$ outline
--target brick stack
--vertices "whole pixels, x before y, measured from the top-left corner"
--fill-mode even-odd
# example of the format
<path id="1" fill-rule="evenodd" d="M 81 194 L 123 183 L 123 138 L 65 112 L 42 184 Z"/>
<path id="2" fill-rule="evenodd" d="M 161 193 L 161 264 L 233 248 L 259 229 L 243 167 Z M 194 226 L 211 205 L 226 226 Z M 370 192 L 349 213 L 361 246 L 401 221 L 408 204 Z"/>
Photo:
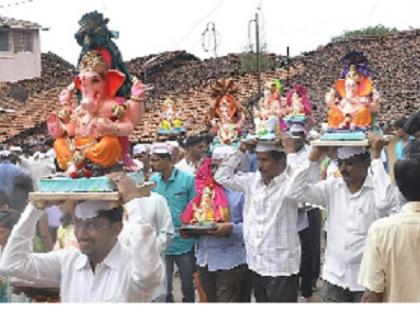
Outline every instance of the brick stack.
<path id="1" fill-rule="evenodd" d="M 261 75 L 264 81 L 276 78 L 281 80 L 286 89 L 297 83 L 302 84 L 306 87 L 314 107 L 314 115 L 318 121 L 325 120 L 326 110 L 324 98 L 325 94 L 337 79 L 341 71 L 340 58 L 350 50 L 359 50 L 364 52 L 369 60 L 375 86 L 382 96 L 379 121 L 385 128 L 398 118 L 419 110 L 420 98 L 420 29 L 382 36 L 354 38 L 330 44 L 286 61 L 284 57 L 272 56 L 278 67 Z M 205 114 L 213 100 L 209 99 L 210 87 L 217 79 L 231 77 L 241 86 L 237 97 L 244 106 L 251 106 L 256 100 L 257 83 L 255 75 L 241 73 L 239 56 L 231 54 L 224 57 L 208 59 L 202 61 L 183 51 L 177 51 L 133 59 L 127 63 L 129 70 L 141 78 L 146 74 L 146 83 L 152 85 L 153 89 L 146 101 L 146 112 L 143 122 L 136 128 L 130 140 L 149 142 L 156 139 L 156 132 L 161 119 L 161 107 L 165 98 L 169 96 L 175 100 L 181 113 L 181 118 L 189 132 L 196 132 L 205 129 Z M 0 114 L 0 141 L 15 141 L 22 130 L 28 130 L 37 137 L 47 134 L 45 128 L 40 127 L 51 110 L 57 107 L 56 100 L 61 88 L 70 82 L 75 73 L 74 67 L 50 55 L 45 62 L 42 79 L 24 81 L 16 83 L 28 90 L 28 99 L 23 103 L 8 96 L 9 83 L 0 87 L 0 107 L 17 109 L 16 114 Z M 28 131 L 24 135 L 29 142 Z"/>

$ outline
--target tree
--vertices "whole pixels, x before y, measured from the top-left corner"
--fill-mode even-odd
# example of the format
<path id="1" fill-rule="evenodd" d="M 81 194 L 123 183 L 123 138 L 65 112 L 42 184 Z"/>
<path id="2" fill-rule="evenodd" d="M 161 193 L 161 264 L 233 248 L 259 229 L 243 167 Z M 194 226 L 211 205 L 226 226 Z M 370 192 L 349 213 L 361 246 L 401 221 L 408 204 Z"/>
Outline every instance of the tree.
<path id="1" fill-rule="evenodd" d="M 379 24 L 375 26 L 369 26 L 369 27 L 357 30 L 353 30 L 351 31 L 345 30 L 341 35 L 333 37 L 330 42 L 336 42 L 350 38 L 354 37 L 369 36 L 377 36 L 384 35 L 395 32 L 398 32 L 398 29 L 394 27 L 386 27 L 381 24 Z"/>
<path id="2" fill-rule="evenodd" d="M 241 70 L 245 73 L 253 73 L 257 71 L 256 53 L 252 51 L 252 49 L 253 48 L 249 47 L 245 49 L 245 50 L 240 56 Z M 264 45 L 261 49 L 260 58 L 260 72 L 264 72 L 274 67 L 275 62 L 270 57 L 265 51 L 264 53 L 265 47 Z"/>

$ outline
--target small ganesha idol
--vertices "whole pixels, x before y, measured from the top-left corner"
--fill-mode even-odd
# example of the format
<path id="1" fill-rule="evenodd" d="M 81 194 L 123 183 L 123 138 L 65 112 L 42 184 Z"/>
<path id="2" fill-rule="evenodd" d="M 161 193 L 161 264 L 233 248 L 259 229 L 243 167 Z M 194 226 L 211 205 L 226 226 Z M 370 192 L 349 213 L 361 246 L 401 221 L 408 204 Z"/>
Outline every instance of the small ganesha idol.
<path id="1" fill-rule="evenodd" d="M 282 90 L 282 86 L 279 80 L 274 80 L 266 83 L 264 91 L 264 98 L 260 101 L 259 106 L 254 108 L 254 119 L 256 138 L 260 140 L 272 140 L 276 139 L 278 134 L 280 130 L 280 119 L 283 115 L 287 114 L 287 110 L 282 105 L 281 94 Z"/>
<path id="2" fill-rule="evenodd" d="M 373 83 L 369 77 L 368 61 L 365 55 L 361 52 L 351 51 L 344 56 L 341 60 L 343 67 L 340 79 L 337 80 L 333 88 L 327 93 L 325 98 L 328 108 L 328 132 L 322 135 L 320 140 L 362 140 L 366 138 L 366 132 L 372 128 L 372 114 L 377 112 L 379 107 L 379 94 L 373 86 Z"/>
<path id="3" fill-rule="evenodd" d="M 214 228 L 216 223 L 225 222 L 229 222 L 229 214 L 227 197 L 222 186 L 217 183 L 213 178 L 211 166 L 211 158 L 207 158 L 203 163 L 197 172 L 195 180 L 195 187 L 197 194 L 188 205 L 181 216 L 181 220 L 183 223 L 185 228 L 191 229 L 209 229 Z"/>
<path id="4" fill-rule="evenodd" d="M 182 127 L 182 122 L 179 118 L 179 112 L 177 111 L 175 102 L 170 98 L 166 98 L 163 104 L 162 113 L 162 121 L 159 127 L 158 134 L 167 135 L 174 135 L 185 132 L 185 128 Z"/>
<path id="5" fill-rule="evenodd" d="M 292 89 L 288 91 L 286 98 L 286 104 L 287 114 L 282 118 L 285 123 L 289 126 L 292 124 L 299 124 L 306 125 L 306 128 L 308 131 L 313 123 L 312 112 L 312 107 L 305 89 L 302 85 L 295 85 Z"/>

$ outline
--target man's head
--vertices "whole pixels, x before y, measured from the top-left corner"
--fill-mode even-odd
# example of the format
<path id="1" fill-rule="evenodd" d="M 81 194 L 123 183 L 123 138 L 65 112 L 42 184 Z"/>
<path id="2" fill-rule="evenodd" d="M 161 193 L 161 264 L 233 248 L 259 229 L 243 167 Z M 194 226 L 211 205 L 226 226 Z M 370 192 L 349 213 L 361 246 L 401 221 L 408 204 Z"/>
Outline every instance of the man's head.
<path id="1" fill-rule="evenodd" d="M 13 226 L 18 222 L 20 215 L 19 213 L 13 210 L 2 210 L 4 211 L 0 211 L 0 246 L 3 247 L 5 246 L 12 230 Z"/>
<path id="2" fill-rule="evenodd" d="M 400 138 L 402 138 L 406 136 L 408 136 L 408 134 L 404 131 L 403 127 L 407 120 L 404 118 L 400 119 L 398 119 L 394 124 L 394 134 Z"/>
<path id="3" fill-rule="evenodd" d="M 113 248 L 122 229 L 123 225 L 122 220 L 124 211 L 122 206 L 114 206 L 107 202 L 101 201 L 87 201 L 77 204 L 75 211 L 75 235 L 80 247 L 80 251 L 87 256 L 92 261 L 97 263 L 103 260 Z"/>
<path id="4" fill-rule="evenodd" d="M 207 145 L 205 139 L 200 135 L 195 135 L 187 138 L 185 142 L 186 151 L 188 155 L 192 158 L 199 160 L 203 157 L 207 148 Z"/>
<path id="5" fill-rule="evenodd" d="M 136 144 L 133 148 L 133 158 L 139 160 L 139 161 L 143 161 L 148 154 L 148 149 L 146 144 Z"/>
<path id="6" fill-rule="evenodd" d="M 229 146 L 220 146 L 222 147 L 217 147 L 213 150 L 211 160 L 211 174 L 213 178 L 220 164 L 222 163 L 223 159 L 224 159 L 233 154 L 236 150 Z"/>
<path id="7" fill-rule="evenodd" d="M 265 183 L 269 183 L 273 178 L 278 176 L 285 170 L 286 166 L 286 154 L 279 145 L 262 144 L 258 143 L 256 149 L 257 161 L 258 165 L 258 169 L 264 182 Z"/>
<path id="8" fill-rule="evenodd" d="M 1 150 L 0 153 L 0 162 L 3 162 L 10 161 L 10 151 L 8 150 Z"/>
<path id="9" fill-rule="evenodd" d="M 398 187 L 403 196 L 410 202 L 419 202 L 420 200 L 419 177 L 420 179 L 420 160 L 419 156 L 415 157 L 410 156 L 403 159 L 398 160 L 394 166 L 395 179 Z"/>
<path id="10" fill-rule="evenodd" d="M 306 137 L 307 132 L 305 128 L 302 124 L 292 124 L 289 131 L 290 133 L 294 138 L 294 140 L 295 152 L 299 152 L 304 146 L 305 145 Z"/>
<path id="11" fill-rule="evenodd" d="M 337 149 L 337 164 L 340 172 L 345 182 L 349 184 L 364 182 L 370 165 L 370 154 L 367 150 L 362 147 L 342 147 Z"/>
<path id="12" fill-rule="evenodd" d="M 151 156 L 150 161 L 151 167 L 154 172 L 162 172 L 172 167 L 171 151 L 171 147 L 168 144 L 164 143 L 154 143 L 151 148 Z"/>
<path id="13" fill-rule="evenodd" d="M 175 164 L 181 159 L 179 158 L 180 154 L 180 147 L 178 141 L 167 141 L 167 145 L 171 147 L 171 160 L 172 164 Z"/>

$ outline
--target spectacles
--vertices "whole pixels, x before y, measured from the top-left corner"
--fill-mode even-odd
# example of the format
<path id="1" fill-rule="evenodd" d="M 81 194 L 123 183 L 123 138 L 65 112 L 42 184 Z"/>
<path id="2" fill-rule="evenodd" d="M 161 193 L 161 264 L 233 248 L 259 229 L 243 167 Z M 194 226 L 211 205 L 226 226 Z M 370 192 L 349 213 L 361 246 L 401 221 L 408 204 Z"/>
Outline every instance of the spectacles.
<path id="1" fill-rule="evenodd" d="M 75 223 L 75 229 L 79 229 L 84 228 L 90 231 L 97 231 L 101 229 L 103 229 L 109 226 L 109 224 L 108 223 L 90 222 L 84 222 L 81 220 L 76 220 Z"/>

